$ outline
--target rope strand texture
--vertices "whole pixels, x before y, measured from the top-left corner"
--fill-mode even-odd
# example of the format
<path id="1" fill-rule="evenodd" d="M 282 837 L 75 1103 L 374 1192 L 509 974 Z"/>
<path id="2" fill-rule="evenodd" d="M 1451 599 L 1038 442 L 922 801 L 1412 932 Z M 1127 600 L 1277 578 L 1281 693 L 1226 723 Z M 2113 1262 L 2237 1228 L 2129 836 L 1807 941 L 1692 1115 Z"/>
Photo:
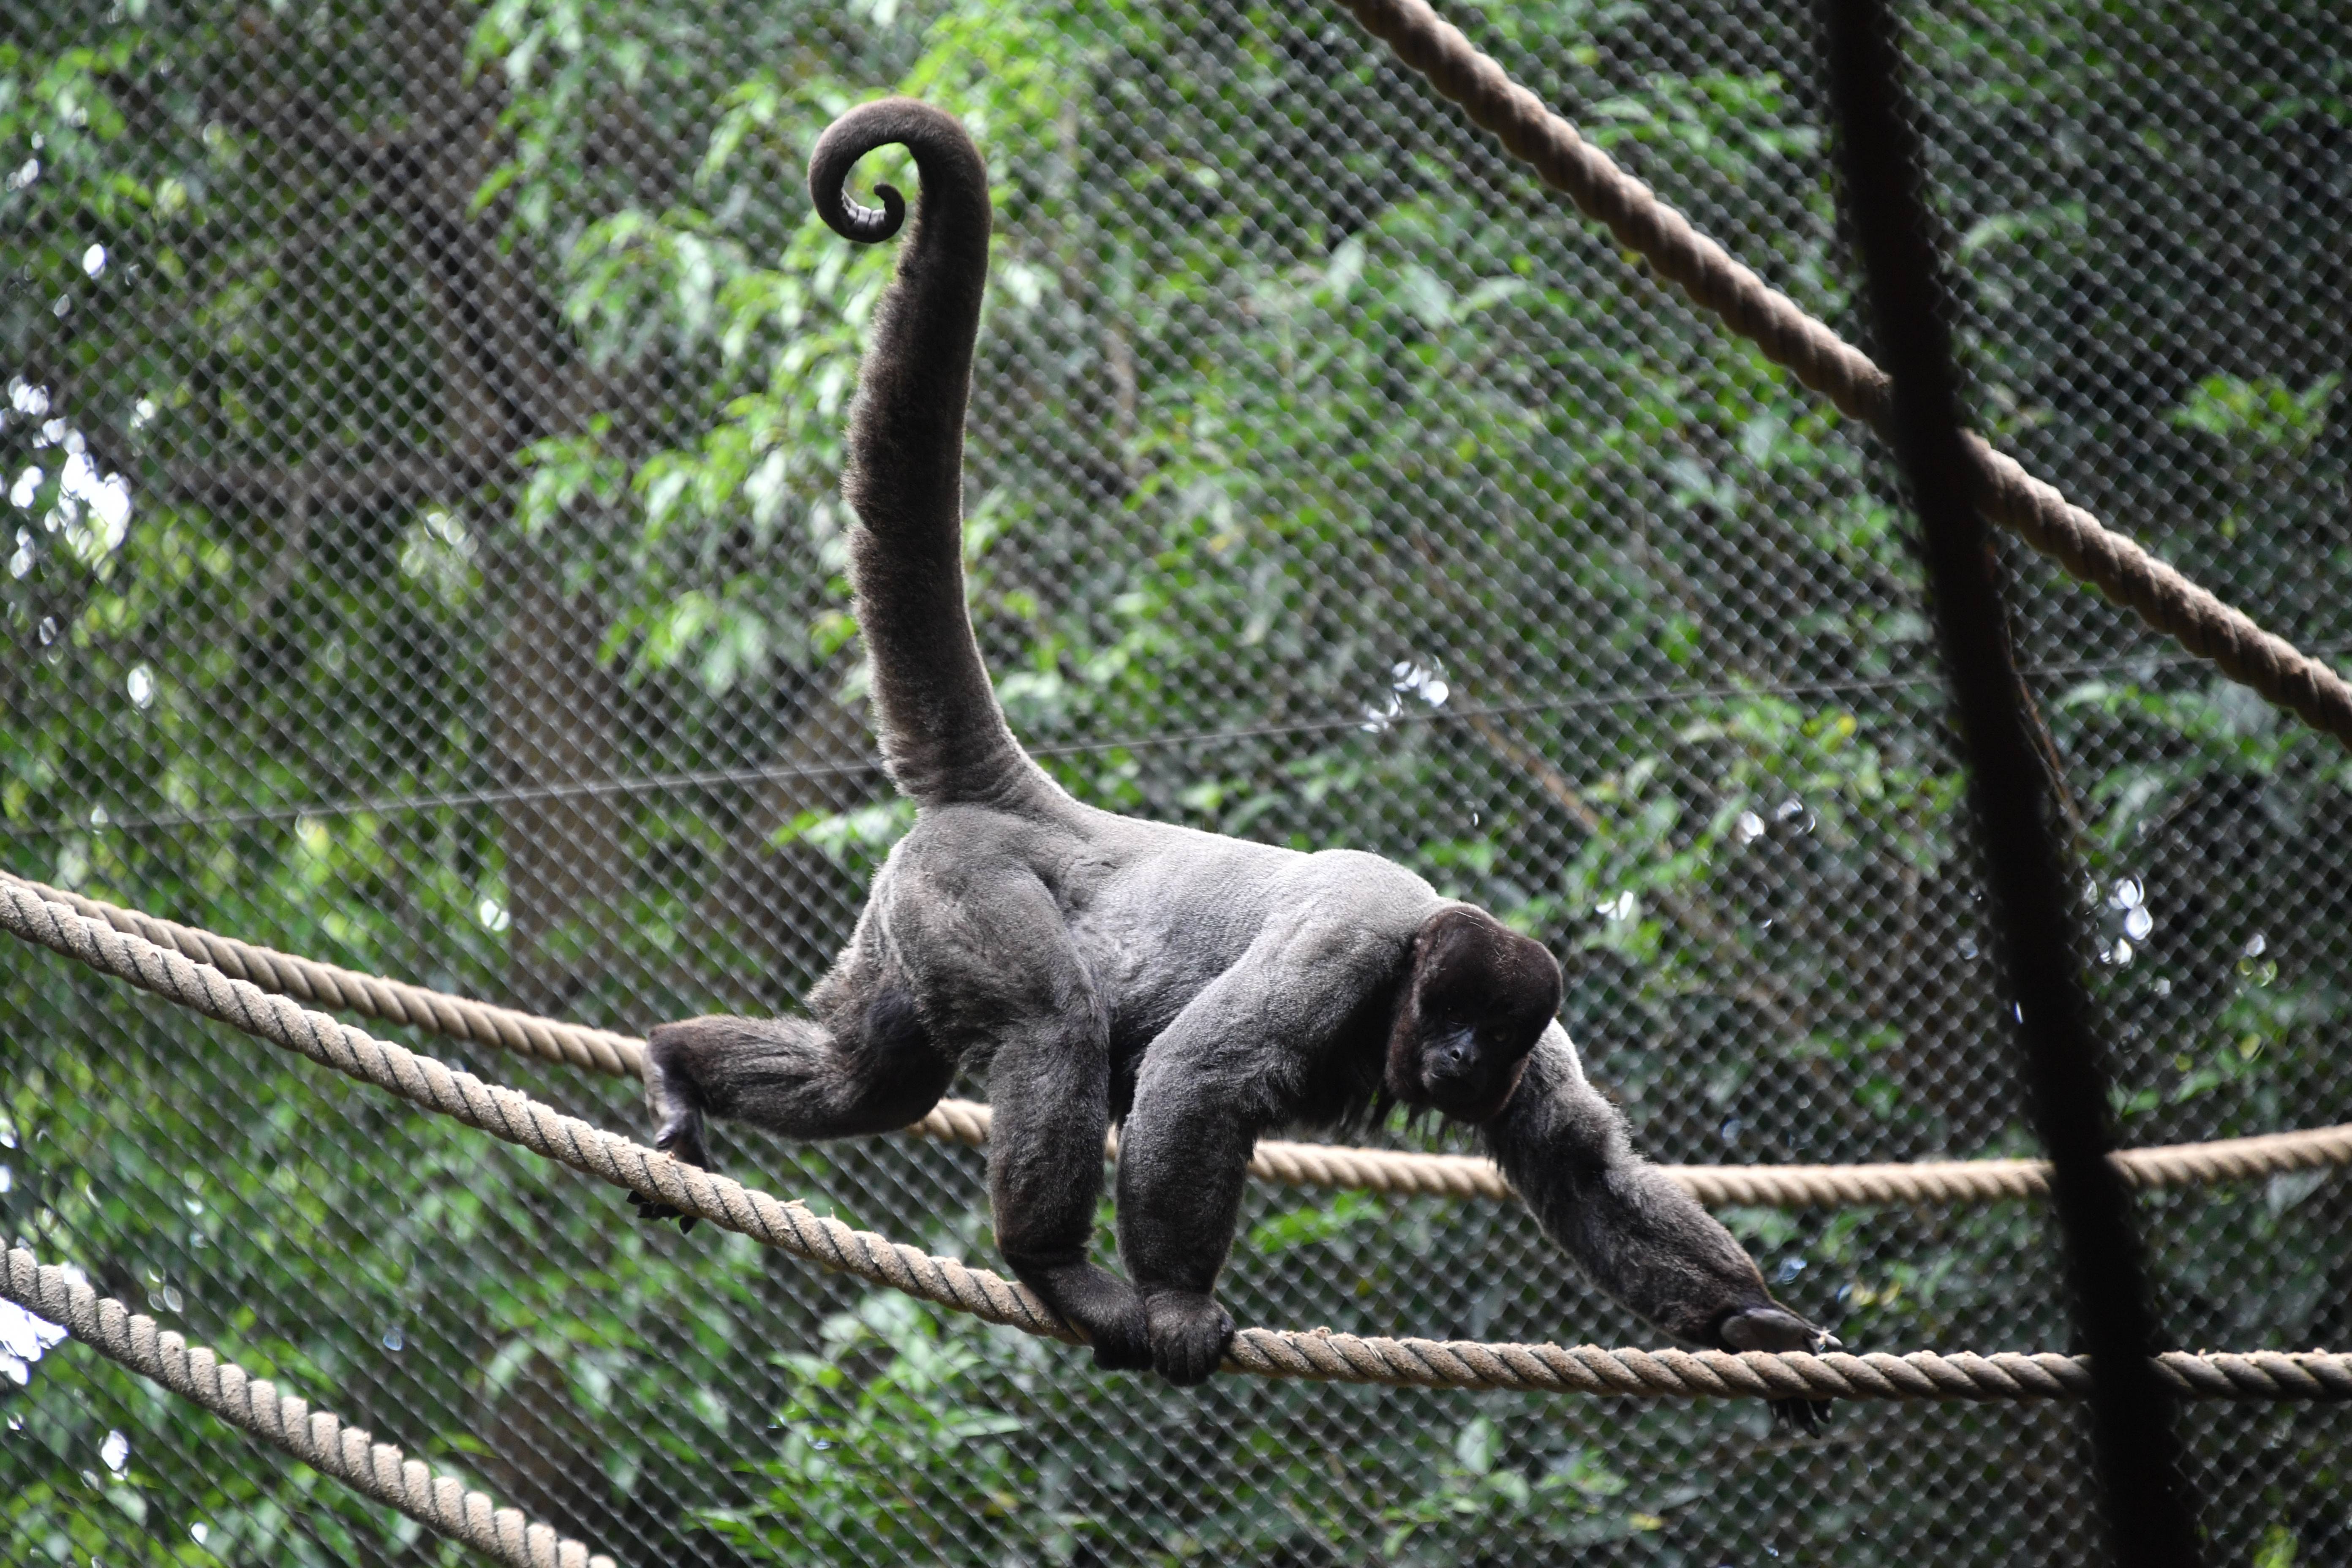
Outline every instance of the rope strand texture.
<path id="1" fill-rule="evenodd" d="M 56 1268 L 41 1265 L 29 1252 L 11 1248 L 0 1263 L 0 1297 L 65 1329 L 75 1340 L 198 1405 L 222 1419 L 428 1528 L 511 1568 L 614 1568 L 614 1560 L 565 1537 L 425 1465 L 290 1395 L 159 1325 Z"/>
<path id="2" fill-rule="evenodd" d="M 270 992 L 328 1009 L 344 1011 L 604 1074 L 643 1078 L 646 1044 L 638 1038 L 509 1009 L 278 952 L 0 871 L 0 879 L 16 882 L 47 901 L 66 904 L 85 918 L 92 919 Z"/>
<path id="3" fill-rule="evenodd" d="M 1845 414 L 1885 432 L 1892 411 L 1888 377 L 1868 357 L 1738 261 L 1520 85 L 1423 0 L 1343 0 L 1357 20 L 1476 123 L 1664 277 Z M 1984 515 L 2229 675 L 2325 733 L 2352 746 L 2352 683 L 2101 522 L 1975 435 L 1966 437 L 1974 501 Z"/>
<path id="4" fill-rule="evenodd" d="M 1 872 L 0 883 L 15 882 L 34 895 L 274 993 L 617 1076 L 641 1076 L 645 1042 L 632 1037 L 514 1011 L 287 954 Z M 2047 1194 L 2048 1164 L 2034 1160 L 1979 1160 L 1834 1165 L 1662 1166 L 1664 1173 L 1709 1206 L 1836 1207 L 2013 1200 Z M 1257 1180 L 1307 1188 L 1368 1190 L 1393 1195 L 1505 1200 L 1517 1196 L 1498 1169 L 1485 1157 L 1423 1153 L 1269 1140 L 1257 1143 L 1249 1170 Z M 2286 1172 L 2352 1164 L 2352 1124 L 2245 1138 L 2123 1152 L 2114 1157 L 2128 1184 L 2144 1190 L 2252 1180 Z M 976 1147 L 989 1141 L 992 1110 L 984 1103 L 946 1099 L 908 1133 Z M 1107 1154 L 1117 1157 L 1116 1134 L 1107 1141 Z"/>
<path id="5" fill-rule="evenodd" d="M 34 894 L 16 879 L 0 879 L 0 924 L 13 934 L 572 1168 L 827 1268 L 1034 1334 L 1076 1343 L 1074 1335 L 1024 1286 L 853 1227 L 702 1170 L 354 1028 Z M 1487 1389 L 1686 1398 L 1729 1396 L 1998 1401 L 2082 1397 L 2090 1385 L 2086 1361 L 2055 1354 L 1827 1354 L 1661 1351 L 1431 1341 L 1248 1328 L 1237 1334 L 1223 1369 L 1255 1375 L 1432 1388 Z M 2352 1356 L 2315 1352 L 2172 1353 L 2157 1359 L 2167 1385 L 2178 1397 L 2254 1401 L 2352 1399 Z"/>

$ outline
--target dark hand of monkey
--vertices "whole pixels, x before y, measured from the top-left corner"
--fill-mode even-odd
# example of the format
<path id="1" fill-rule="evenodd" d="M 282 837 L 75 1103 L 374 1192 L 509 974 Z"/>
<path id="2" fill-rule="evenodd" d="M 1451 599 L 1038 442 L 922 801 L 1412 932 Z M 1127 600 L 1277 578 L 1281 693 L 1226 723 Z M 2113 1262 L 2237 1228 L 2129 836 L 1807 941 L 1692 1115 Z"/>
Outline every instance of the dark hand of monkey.
<path id="1" fill-rule="evenodd" d="M 655 1140 L 655 1146 L 684 1163 L 708 1169 L 710 1164 L 704 1141 L 704 1120 L 699 1110 L 689 1108 L 673 1110 L 664 1121 Z M 639 1219 L 658 1222 L 677 1218 L 681 1234 L 690 1233 L 699 1219 L 658 1200 L 633 1195 Z"/>
<path id="2" fill-rule="evenodd" d="M 1173 1384 L 1187 1385 L 1202 1383 L 1217 1370 L 1236 1330 L 1230 1314 L 1213 1296 L 1187 1291 L 1159 1291 L 1145 1298 L 1152 1368 Z"/>
<path id="3" fill-rule="evenodd" d="M 1738 1352 L 1803 1352 L 1820 1353 L 1841 1347 L 1841 1341 L 1780 1308 L 1750 1308 L 1728 1317 L 1717 1331 L 1726 1348 Z M 1775 1426 L 1808 1437 L 1818 1436 L 1826 1429 L 1832 1403 L 1828 1400 L 1787 1399 L 1769 1402 Z"/>

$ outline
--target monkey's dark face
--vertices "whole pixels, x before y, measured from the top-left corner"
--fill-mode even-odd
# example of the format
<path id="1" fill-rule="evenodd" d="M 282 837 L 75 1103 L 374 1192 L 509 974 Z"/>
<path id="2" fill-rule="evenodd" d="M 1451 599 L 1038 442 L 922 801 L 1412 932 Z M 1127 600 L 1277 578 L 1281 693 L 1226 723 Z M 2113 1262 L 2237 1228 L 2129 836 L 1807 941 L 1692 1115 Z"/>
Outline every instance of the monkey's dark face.
<path id="1" fill-rule="evenodd" d="M 1465 1026 L 1418 1039 L 1418 1096 L 1399 1095 L 1409 1103 L 1418 1101 L 1451 1118 L 1472 1123 L 1483 1122 L 1501 1110 L 1517 1087 L 1536 1037 L 1530 1034 L 1517 1042 L 1494 1032 Z"/>
<path id="2" fill-rule="evenodd" d="M 1402 988 L 1389 1045 L 1384 1084 L 1391 1097 L 1407 1105 L 1430 1108 L 1456 1120 L 1479 1123 L 1500 1112 L 1516 1089 L 1529 1054 L 1556 1015 L 1561 999 L 1561 974 L 1549 951 L 1477 910 L 1455 905 L 1430 917 L 1414 940 L 1412 970 Z"/>

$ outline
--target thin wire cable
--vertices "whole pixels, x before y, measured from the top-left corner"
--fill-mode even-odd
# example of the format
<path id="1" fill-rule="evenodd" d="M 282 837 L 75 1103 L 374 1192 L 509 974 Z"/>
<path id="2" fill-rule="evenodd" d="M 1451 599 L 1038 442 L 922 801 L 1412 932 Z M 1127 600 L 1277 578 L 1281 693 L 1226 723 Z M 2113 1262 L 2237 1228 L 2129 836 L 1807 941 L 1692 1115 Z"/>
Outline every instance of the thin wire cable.
<path id="1" fill-rule="evenodd" d="M 310 802 L 304 804 L 116 817 L 99 805 L 79 817 L 0 825 L 0 834 L 22 838 L 95 831 L 145 831 L 488 806 L 529 802 L 676 793 L 879 773 L 879 757 L 835 764 L 743 766 L 613 778 Z M 1758 698 L 1797 698 L 1861 694 L 1936 687 L 1941 678 L 1931 674 L 1775 683 L 1612 689 L 1551 699 L 1468 708 L 1408 709 L 1393 715 L 1370 712 L 1285 723 L 1217 728 L 1032 748 L 1038 757 L 1066 757 L 1359 730 L 1373 732 L 1393 728 L 1626 706 L 1665 706 Z M 2057 662 L 2027 668 L 2034 679 L 2196 667 L 2210 662 L 2193 654 L 2122 656 L 2107 659 Z M 2352 651 L 2352 641 L 2319 645 L 2315 653 L 2330 656 Z"/>
<path id="2" fill-rule="evenodd" d="M 2109 1159 L 2108 1079 L 2077 956 L 2073 868 L 2014 656 L 1993 534 L 1969 499 L 1972 470 L 1948 327 L 1951 312 L 1895 21 L 1885 0 L 1822 0 L 1830 79 L 1845 212 L 1856 237 L 1872 323 L 1893 385 L 1885 429 L 1916 510 L 1930 604 L 1968 761 L 1969 792 L 1990 894 L 1990 928 L 2015 1003 L 2031 1116 L 2052 1160 L 2052 1187 L 2078 1321 L 2093 1360 L 2093 1444 L 2111 1538 L 2123 1568 L 2193 1568 L 2198 1560 L 2194 1509 L 2185 1483 L 2170 1399 L 2147 1364 L 2158 1337 L 2127 1190 Z"/>

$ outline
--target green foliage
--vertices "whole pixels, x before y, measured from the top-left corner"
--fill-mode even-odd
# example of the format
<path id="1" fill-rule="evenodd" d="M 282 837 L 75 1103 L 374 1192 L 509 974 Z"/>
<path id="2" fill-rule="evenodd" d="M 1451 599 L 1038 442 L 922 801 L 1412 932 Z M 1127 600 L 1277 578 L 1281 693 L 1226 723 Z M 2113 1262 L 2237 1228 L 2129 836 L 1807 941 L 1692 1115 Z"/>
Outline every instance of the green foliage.
<path id="1" fill-rule="evenodd" d="M 1499 1533 L 1557 1546 L 1581 1546 L 1662 1527 L 1664 1521 L 1652 1514 L 1616 1511 L 1609 1506 L 1629 1485 L 1586 1449 L 1573 1449 L 1544 1458 L 1535 1465 L 1533 1475 L 1503 1461 L 1502 1440 L 1494 1422 L 1481 1415 L 1461 1428 L 1453 1446 L 1452 1463 L 1438 1465 L 1434 1486 L 1402 1506 L 1383 1510 L 1382 1520 L 1391 1526 L 1381 1551 L 1394 1563 L 1454 1563 Z"/>
<path id="2" fill-rule="evenodd" d="M 1370 848 L 1570 958 L 1569 1015 L 1596 1071 L 1663 1158 L 1800 1160 L 2021 1152 L 1904 511 L 1869 447 L 1759 354 L 1433 108 L 1400 87 L 1342 19 L 1292 8 L 981 0 L 496 0 L 479 6 L 172 7 L 68 0 L 0 42 L 0 824 L 6 864 L 288 949 L 629 1026 L 713 1007 L 780 1005 L 837 942 L 859 889 L 910 820 L 837 736 L 856 731 L 864 676 L 845 578 L 841 433 L 888 247 L 853 247 L 806 211 L 803 155 L 845 104 L 886 88 L 919 92 L 965 118 L 991 160 L 998 226 L 968 454 L 973 616 L 1013 723 L 1066 787 L 1091 802 L 1305 848 Z M 1098 1375 L 1081 1358 L 764 1262 L 747 1243 L 620 1224 L 604 1193 L 38 961 L 0 969 L 0 1229 L 387 1436 L 552 1511 L 626 1559 L 1287 1563 L 2063 1555 L 2018 1488 L 1969 1495 L 2007 1510 L 1962 1547 L 1945 1521 L 1953 1462 L 2056 1474 L 2070 1462 L 2014 1413 L 1906 1414 L 1791 1459 L 1753 1412 L 1222 1384 L 1197 1395 Z M 2338 219 L 2329 190 L 2347 78 L 2330 52 L 2262 43 L 2324 34 L 2326 8 L 2289 5 L 2249 29 L 2230 7 L 1993 7 L 1916 17 L 1987 428 L 2039 471 L 2308 647 L 2347 645 Z M 2347 1117 L 2341 889 L 2352 762 L 2021 564 L 2021 629 L 2078 815 L 2127 1136 L 2148 1142 Z M 1548 99 L 1806 308 L 1854 322 L 1795 13 L 1584 0 L 1448 11 Z M 30 1397 L 0 1387 L 0 1558 L 104 1563 L 441 1561 L 439 1547 L 68 1348 L 28 1367 Z M 1481 1206 L 1255 1194 L 1230 1282 L 1242 1316 L 1452 1336 L 1638 1339 L 1520 1220 Z M 2039 1212 L 1731 1214 L 1780 1290 L 1869 1348 L 2063 1342 Z M 2183 1343 L 2325 1343 L 2343 1333 L 2342 1183 L 2277 1183 L 2150 1207 Z M 899 1146 L 728 1152 L 764 1185 L 971 1257 L 988 1247 L 973 1156 Z M 2235 1416 L 2277 1480 L 2230 1546 L 2265 1563 L 2315 1560 L 2342 1510 L 2341 1434 L 2300 1413 Z M 515 743 L 528 586 L 588 606 L 562 636 L 592 650 L 612 720 L 609 744 L 551 760 Z M 638 1120 L 632 1095 L 500 1058 L 472 1062 L 617 1127 Z M 581 889 L 534 908 L 533 841 L 572 836 Z M 511 426 L 481 392 L 484 356 L 545 392 Z M 486 355 L 449 300 L 543 324 Z M 572 768 L 602 793 L 519 802 L 509 785 Z M 427 486 L 362 482 L 401 467 L 488 462 Z"/>
<path id="3" fill-rule="evenodd" d="M 2307 450 L 2322 427 L 2342 374 L 2331 374 L 2317 378 L 2299 394 L 2275 379 L 2251 381 L 2230 375 L 2211 375 L 2200 381 L 2171 417 L 2174 425 L 2230 443 L 2277 452 L 2294 453 Z"/>
<path id="4" fill-rule="evenodd" d="M 726 1540 L 757 1551 L 761 1560 L 785 1563 L 908 1561 L 986 1564 L 1047 1548 L 1061 1522 L 1035 1509 L 1035 1475 L 1023 1468 L 1003 1439 L 1024 1426 L 1021 1417 L 973 1403 L 972 1373 L 989 1360 L 1003 1362 L 1004 1334 L 898 1295 L 876 1295 L 822 1325 L 823 1354 L 785 1353 L 786 1397 L 776 1418 L 778 1455 L 748 1467 L 762 1484 L 744 1507 L 704 1511 L 701 1521 Z"/>

